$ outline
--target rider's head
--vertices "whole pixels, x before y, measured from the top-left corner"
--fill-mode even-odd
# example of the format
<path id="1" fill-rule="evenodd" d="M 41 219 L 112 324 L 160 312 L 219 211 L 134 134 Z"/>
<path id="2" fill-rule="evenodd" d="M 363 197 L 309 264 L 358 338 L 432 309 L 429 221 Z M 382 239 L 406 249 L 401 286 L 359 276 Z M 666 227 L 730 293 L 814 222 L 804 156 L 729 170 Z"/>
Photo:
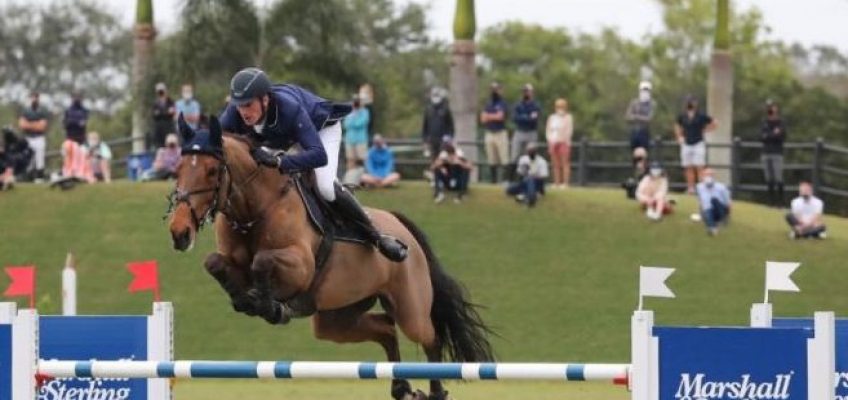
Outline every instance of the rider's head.
<path id="1" fill-rule="evenodd" d="M 268 94 L 271 87 L 271 83 L 265 72 L 257 68 L 250 68 L 242 69 L 233 76 L 230 85 L 230 102 L 235 105 L 244 122 L 248 125 L 259 125 L 264 119 L 269 100 Z"/>

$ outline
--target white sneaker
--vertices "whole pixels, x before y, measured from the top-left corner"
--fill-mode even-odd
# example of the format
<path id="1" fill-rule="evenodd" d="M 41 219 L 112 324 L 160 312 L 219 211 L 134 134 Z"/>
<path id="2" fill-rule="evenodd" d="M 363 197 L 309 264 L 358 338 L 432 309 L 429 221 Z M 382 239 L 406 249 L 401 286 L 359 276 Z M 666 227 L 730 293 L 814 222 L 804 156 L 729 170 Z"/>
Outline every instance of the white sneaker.
<path id="1" fill-rule="evenodd" d="M 827 238 L 827 234 L 826 232 L 822 232 L 818 234 L 818 239 L 825 239 Z"/>
<path id="2" fill-rule="evenodd" d="M 700 217 L 702 216 L 698 213 L 692 213 L 690 216 L 690 220 L 694 222 L 700 222 L 702 218 Z"/>
<path id="3" fill-rule="evenodd" d="M 789 238 L 793 240 L 797 238 L 797 234 L 796 233 L 794 230 L 790 230 L 788 236 Z"/>
<path id="4" fill-rule="evenodd" d="M 438 204 L 444 201 L 445 197 L 444 193 L 440 192 L 441 193 L 438 193 L 434 199 L 434 201 L 437 205 Z"/>

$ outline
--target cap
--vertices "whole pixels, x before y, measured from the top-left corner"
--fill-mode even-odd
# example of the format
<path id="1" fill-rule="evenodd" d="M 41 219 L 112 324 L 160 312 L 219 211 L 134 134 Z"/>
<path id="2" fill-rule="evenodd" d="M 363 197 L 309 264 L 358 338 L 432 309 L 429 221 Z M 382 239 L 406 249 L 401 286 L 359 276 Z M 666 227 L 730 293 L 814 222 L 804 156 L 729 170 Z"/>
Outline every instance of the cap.
<path id="1" fill-rule="evenodd" d="M 162 82 L 158 82 L 155 86 L 155 91 L 162 91 L 167 90 L 167 88 L 166 84 Z"/>

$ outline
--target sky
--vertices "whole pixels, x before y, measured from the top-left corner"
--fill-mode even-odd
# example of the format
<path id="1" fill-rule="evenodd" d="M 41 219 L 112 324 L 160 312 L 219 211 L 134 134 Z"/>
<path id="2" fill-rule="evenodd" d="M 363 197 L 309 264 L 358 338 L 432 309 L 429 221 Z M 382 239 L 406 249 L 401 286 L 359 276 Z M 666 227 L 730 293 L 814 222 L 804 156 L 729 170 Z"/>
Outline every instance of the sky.
<path id="1" fill-rule="evenodd" d="M 571 30 L 592 33 L 604 27 L 613 27 L 628 38 L 639 39 L 647 32 L 656 32 L 662 29 L 661 10 L 654 0 L 476 0 L 476 7 L 478 32 L 504 21 L 513 20 L 536 23 L 549 27 L 565 27 Z M 848 54 L 848 25 L 844 22 L 848 14 L 848 0 L 733 0 L 736 6 L 743 9 L 756 6 L 763 12 L 766 23 L 772 30 L 771 37 L 791 43 L 797 42 L 805 45 L 822 44 L 833 45 Z M 401 3 L 416 2 L 430 5 L 429 18 L 432 36 L 446 40 L 452 39 L 452 22 L 456 0 L 395 0 Z M 160 31 L 166 33 L 174 30 L 181 0 L 153 0 L 156 24 Z M 135 0 L 109 0 L 107 6 L 122 15 L 126 24 L 131 24 L 134 18 Z M 259 6 L 270 4 L 274 0 L 252 0 Z"/>

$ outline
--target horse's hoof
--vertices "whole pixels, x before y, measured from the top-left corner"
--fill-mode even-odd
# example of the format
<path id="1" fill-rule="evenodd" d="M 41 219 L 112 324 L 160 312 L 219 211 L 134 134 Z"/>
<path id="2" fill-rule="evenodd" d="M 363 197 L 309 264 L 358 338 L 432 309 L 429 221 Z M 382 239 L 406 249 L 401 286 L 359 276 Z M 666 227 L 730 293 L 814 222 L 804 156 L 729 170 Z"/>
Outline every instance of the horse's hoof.
<path id="1" fill-rule="evenodd" d="M 245 314 L 249 316 L 255 316 L 257 315 L 256 311 L 254 307 L 254 303 L 245 295 L 232 298 L 232 304 L 234 311 Z"/>

